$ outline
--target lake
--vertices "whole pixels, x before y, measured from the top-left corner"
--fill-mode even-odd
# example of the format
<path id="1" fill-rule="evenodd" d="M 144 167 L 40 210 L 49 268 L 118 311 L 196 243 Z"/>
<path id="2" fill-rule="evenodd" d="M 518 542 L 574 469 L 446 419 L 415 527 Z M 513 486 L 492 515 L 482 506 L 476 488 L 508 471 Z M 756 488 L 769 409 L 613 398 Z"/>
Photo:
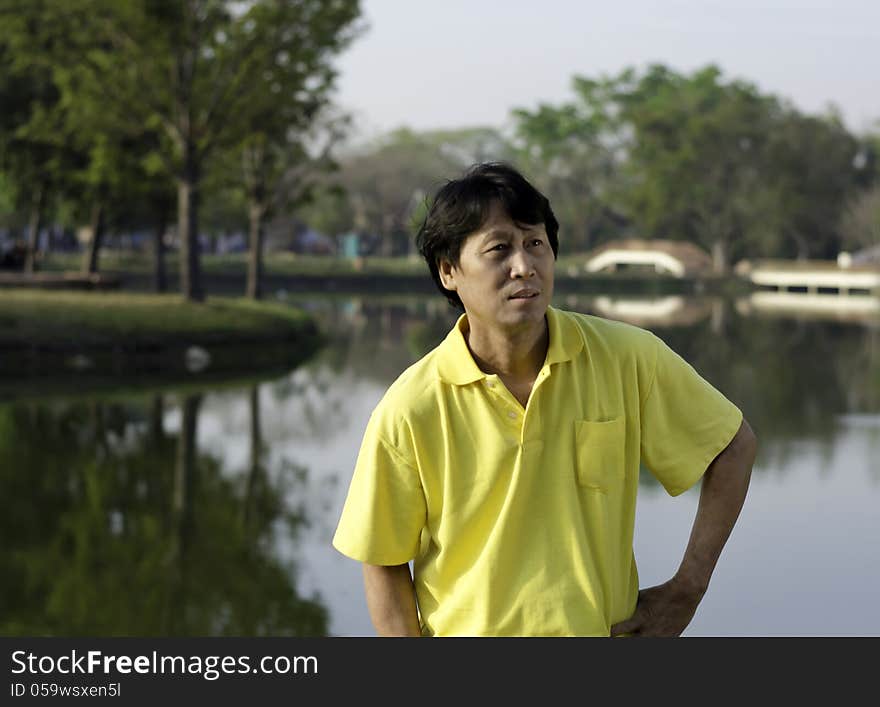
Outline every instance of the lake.
<path id="1" fill-rule="evenodd" d="M 197 373 L 186 386 L 157 387 L 142 379 L 77 389 L 75 369 L 57 392 L 4 371 L 0 404 L 0 628 L 2 635 L 116 636 L 121 635 L 374 635 L 364 600 L 360 567 L 330 546 L 368 415 L 395 377 L 443 338 L 458 315 L 438 297 L 315 296 L 288 300 L 312 312 L 327 335 L 327 344 L 307 362 L 280 377 L 202 382 Z M 686 636 L 880 635 L 880 550 L 880 299 L 828 297 L 819 304 L 752 296 L 737 301 L 679 296 L 641 299 L 612 296 L 560 296 L 555 306 L 631 322 L 655 332 L 743 410 L 760 441 L 747 502 Z M 699 499 L 699 486 L 671 499 L 648 472 L 642 472 L 636 521 L 635 552 L 643 587 L 666 581 L 678 567 Z"/>

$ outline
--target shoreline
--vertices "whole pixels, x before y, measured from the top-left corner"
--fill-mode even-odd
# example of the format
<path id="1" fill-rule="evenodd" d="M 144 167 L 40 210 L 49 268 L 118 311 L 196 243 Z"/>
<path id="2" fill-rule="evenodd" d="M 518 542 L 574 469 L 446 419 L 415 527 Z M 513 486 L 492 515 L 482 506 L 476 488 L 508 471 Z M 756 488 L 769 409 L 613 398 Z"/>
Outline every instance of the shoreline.
<path id="1" fill-rule="evenodd" d="M 378 272 L 278 273 L 269 272 L 263 276 L 262 285 L 268 302 L 280 295 L 309 293 L 322 294 L 401 294 L 428 295 L 439 294 L 427 272 L 418 274 Z M 626 274 L 573 277 L 557 271 L 554 281 L 554 291 L 563 294 L 704 295 L 708 294 L 729 295 L 745 294 L 756 289 L 749 281 L 733 276 L 695 278 L 653 277 Z M 106 270 L 99 285 L 80 280 L 77 291 L 105 291 L 149 295 L 154 294 L 151 273 L 129 270 Z M 206 270 L 202 277 L 203 287 L 212 296 L 239 297 L 245 292 L 246 273 L 223 270 Z M 61 292 L 60 279 L 47 280 L 44 288 L 39 281 L 8 277 L 0 281 L 0 293 L 24 289 Z M 167 294 L 175 294 L 178 290 L 177 278 L 169 277 Z"/>
<path id="2" fill-rule="evenodd" d="M 26 378 L 69 378 L 83 381 L 90 378 L 130 376 L 184 380 L 235 373 L 292 368 L 320 348 L 322 337 L 314 320 L 307 313 L 285 304 L 214 296 L 199 304 L 186 302 L 174 294 L 161 295 L 118 292 L 84 292 L 28 290 L 6 290 L 0 298 L 0 382 Z"/>

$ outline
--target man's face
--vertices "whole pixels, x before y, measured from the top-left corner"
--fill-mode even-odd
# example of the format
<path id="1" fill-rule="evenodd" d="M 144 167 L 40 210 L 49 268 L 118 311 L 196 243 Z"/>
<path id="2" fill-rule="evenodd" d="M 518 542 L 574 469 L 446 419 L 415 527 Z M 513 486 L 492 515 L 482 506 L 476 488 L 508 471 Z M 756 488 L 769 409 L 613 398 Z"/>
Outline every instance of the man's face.
<path id="1" fill-rule="evenodd" d="M 555 259 L 544 225 L 518 225 L 512 221 L 500 202 L 494 202 L 484 224 L 462 243 L 458 265 L 441 259 L 439 266 L 440 277 L 446 289 L 456 291 L 464 306 L 470 322 L 478 321 L 487 327 L 520 328 L 541 323 L 553 293 Z"/>

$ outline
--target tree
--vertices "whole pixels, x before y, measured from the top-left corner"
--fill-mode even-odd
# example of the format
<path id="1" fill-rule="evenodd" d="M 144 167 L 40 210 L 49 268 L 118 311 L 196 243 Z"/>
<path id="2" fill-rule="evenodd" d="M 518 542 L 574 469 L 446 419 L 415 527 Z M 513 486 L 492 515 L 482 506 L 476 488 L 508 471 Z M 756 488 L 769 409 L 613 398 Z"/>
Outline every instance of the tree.
<path id="1" fill-rule="evenodd" d="M 859 170 L 857 159 L 860 149 L 859 141 L 846 130 L 839 116 L 833 113 L 825 116 L 805 116 L 789 107 L 778 118 L 767 138 L 765 158 L 768 176 L 765 185 L 765 198 L 772 201 L 771 208 L 763 210 L 767 217 L 767 225 L 772 227 L 777 235 L 773 250 L 786 257 L 834 259 L 841 248 L 840 220 L 848 198 L 870 178 Z"/>
<path id="2" fill-rule="evenodd" d="M 880 131 L 880 121 L 875 121 L 874 131 L 861 137 L 861 148 L 855 160 L 855 166 L 863 175 L 860 185 L 861 189 L 851 195 L 844 207 L 839 228 L 842 240 L 842 247 L 854 250 L 873 247 L 880 245 Z"/>
<path id="3" fill-rule="evenodd" d="M 143 217 L 141 202 L 146 201 L 153 211 L 148 218 L 163 232 L 168 215 L 167 194 L 168 174 L 157 168 L 157 160 L 152 160 L 161 135 L 143 124 L 121 122 L 103 101 L 92 101 L 71 83 L 78 76 L 62 60 L 66 55 L 66 44 L 59 39 L 58 4 L 39 2 L 24 5 L 7 0 L 0 5 L 3 42 L 7 47 L 3 105 L 19 105 L 19 110 L 5 113 L 4 135 L 15 164 L 11 179 L 20 194 L 31 194 L 40 206 L 39 196 L 53 193 L 58 204 L 56 218 L 67 219 L 69 227 L 87 222 L 89 237 L 82 263 L 83 273 L 96 273 L 103 233 L 111 219 L 133 225 L 132 211 Z M 165 289 L 165 280 L 161 241 L 157 240 L 155 269 L 157 290 Z M 42 215 L 31 214 L 31 223 L 41 223 Z M 27 161 L 35 161 L 36 169 L 28 168 Z"/>
<path id="4" fill-rule="evenodd" d="M 66 152 L 48 137 L 57 123 L 56 107 L 59 101 L 59 92 L 51 73 L 43 64 L 28 62 L 22 52 L 23 46 L 38 52 L 45 48 L 34 25 L 20 17 L 8 22 L 0 22 L 0 95 L 0 168 L 8 177 L 10 199 L 17 209 L 27 213 L 27 245 L 24 269 L 28 274 L 34 271 L 40 231 L 56 185 L 64 168 Z"/>
<path id="5" fill-rule="evenodd" d="M 860 192 L 849 201 L 844 210 L 840 227 L 844 246 L 854 250 L 871 247 L 880 246 L 880 185 L 876 185 L 870 189 Z"/>
<path id="6" fill-rule="evenodd" d="M 262 30 L 262 41 L 250 50 L 248 59 L 264 67 L 260 78 L 267 90 L 254 93 L 237 118 L 240 137 L 233 145 L 233 154 L 240 160 L 238 168 L 248 207 L 249 260 L 246 295 L 257 300 L 261 294 L 264 232 L 266 219 L 276 208 L 295 205 L 308 194 L 310 172 L 331 166 L 329 151 L 342 135 L 346 116 L 332 116 L 327 107 L 336 76 L 331 60 L 354 39 L 359 29 L 352 25 L 359 13 L 358 2 L 338 0 L 328 3 L 300 2 L 270 2 L 252 5 L 247 18 Z M 293 26 L 298 29 L 295 42 L 285 38 Z"/>
<path id="7" fill-rule="evenodd" d="M 499 132 L 491 128 L 475 127 L 466 129 L 418 132 L 405 128 L 400 128 L 357 150 L 338 158 L 340 164 L 339 173 L 321 184 L 316 203 L 304 210 L 304 219 L 313 224 L 321 224 L 335 235 L 352 230 L 380 238 L 380 254 L 388 256 L 411 252 L 414 221 L 424 208 L 425 198 L 447 179 L 459 176 L 463 170 L 476 162 L 507 159 L 513 154 L 512 148 Z"/>
<path id="8" fill-rule="evenodd" d="M 303 129 L 293 126 L 273 140 L 266 133 L 254 133 L 244 144 L 242 150 L 243 181 L 248 202 L 249 232 L 249 250 L 246 295 L 251 298 L 260 299 L 262 292 L 263 256 L 265 223 L 274 211 L 294 208 L 309 200 L 320 174 L 333 170 L 337 165 L 330 155 L 333 148 L 344 134 L 347 117 L 331 118 L 319 121 L 310 134 L 299 132 Z M 315 150 L 309 150 L 310 137 L 321 132 L 322 145 Z"/>
<path id="9" fill-rule="evenodd" d="M 758 206 L 772 208 L 772 204 L 761 197 L 767 175 L 762 158 L 764 145 L 779 106 L 773 97 L 763 96 L 751 85 L 742 81 L 722 82 L 721 71 L 711 65 L 688 77 L 680 75 L 661 65 L 654 65 L 617 94 L 622 119 L 632 126 L 633 132 L 627 168 L 632 177 L 626 199 L 628 209 L 636 222 L 652 236 L 684 239 L 701 244 L 712 253 L 716 271 L 724 272 L 732 258 L 734 245 L 741 243 L 745 233 L 765 222 L 767 217 Z"/>
<path id="10" fill-rule="evenodd" d="M 682 239 L 699 244 L 712 253 L 717 272 L 724 272 L 732 260 L 752 254 L 827 257 L 839 242 L 836 224 L 845 198 L 865 179 L 854 161 L 861 147 L 836 116 L 805 116 L 773 95 L 764 95 L 746 81 L 725 79 L 718 68 L 710 65 L 686 76 L 657 63 L 640 72 L 630 68 L 613 77 L 575 78 L 575 100 L 557 107 L 542 105 L 536 111 L 515 110 L 517 134 L 525 160 L 543 175 L 555 204 L 560 203 L 561 227 L 572 230 L 574 242 L 583 248 L 597 238 L 634 231 L 646 238 Z"/>
<path id="11" fill-rule="evenodd" d="M 177 234 L 181 252 L 181 292 L 187 299 L 203 299 L 198 247 L 200 186 L 213 154 L 239 144 L 250 134 L 254 110 L 263 110 L 270 95 L 278 112 L 288 115 L 290 103 L 300 105 L 315 75 L 303 71 L 301 46 L 310 45 L 313 35 L 336 42 L 349 31 L 360 10 L 358 0 L 254 0 L 246 3 L 229 0 L 190 0 L 153 2 L 146 0 L 73 0 L 58 4 L 31 6 L 18 0 L 6 0 L 0 20 L 20 14 L 35 19 L 50 42 L 53 70 L 66 91 L 79 100 L 101 105 L 106 117 L 117 122 L 121 132 L 151 128 L 163 133 L 156 152 L 177 184 Z"/>
<path id="12" fill-rule="evenodd" d="M 627 222 L 616 204 L 621 186 L 622 149 L 627 141 L 626 127 L 617 117 L 618 109 L 614 102 L 614 94 L 621 79 L 590 79 L 576 76 L 573 81 L 575 101 L 556 107 L 544 103 L 534 110 L 515 109 L 513 113 L 516 147 L 516 158 L 528 175 L 541 185 L 550 198 L 568 249 L 588 250 L 603 239 L 619 234 Z"/>

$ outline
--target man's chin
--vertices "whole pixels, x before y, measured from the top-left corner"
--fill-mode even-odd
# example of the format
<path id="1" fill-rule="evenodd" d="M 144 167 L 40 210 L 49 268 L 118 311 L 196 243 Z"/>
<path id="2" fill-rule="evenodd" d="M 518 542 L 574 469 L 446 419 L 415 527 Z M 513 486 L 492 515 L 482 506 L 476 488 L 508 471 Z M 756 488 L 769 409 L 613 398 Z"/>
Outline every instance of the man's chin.
<path id="1" fill-rule="evenodd" d="M 544 317 L 547 310 L 547 303 L 540 298 L 535 298 L 535 301 L 531 301 L 526 304 L 515 303 L 504 312 L 503 321 L 511 323 L 517 323 L 540 322 Z"/>

